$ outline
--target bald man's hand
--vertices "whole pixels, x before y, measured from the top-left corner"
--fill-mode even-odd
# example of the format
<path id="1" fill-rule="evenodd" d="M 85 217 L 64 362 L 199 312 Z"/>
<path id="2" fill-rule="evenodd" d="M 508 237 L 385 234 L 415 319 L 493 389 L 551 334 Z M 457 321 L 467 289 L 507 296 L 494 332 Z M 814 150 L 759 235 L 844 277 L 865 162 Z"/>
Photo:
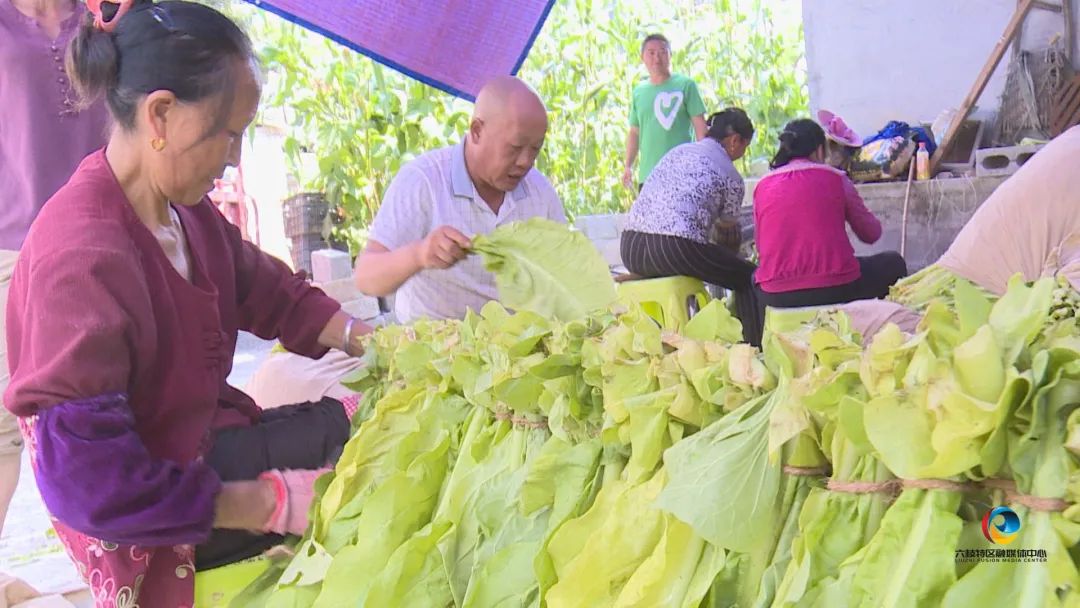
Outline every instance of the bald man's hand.
<path id="1" fill-rule="evenodd" d="M 466 257 L 471 246 L 471 240 L 455 228 L 448 226 L 440 226 L 427 235 L 420 243 L 418 250 L 418 260 L 421 267 L 427 270 L 449 268 Z"/>

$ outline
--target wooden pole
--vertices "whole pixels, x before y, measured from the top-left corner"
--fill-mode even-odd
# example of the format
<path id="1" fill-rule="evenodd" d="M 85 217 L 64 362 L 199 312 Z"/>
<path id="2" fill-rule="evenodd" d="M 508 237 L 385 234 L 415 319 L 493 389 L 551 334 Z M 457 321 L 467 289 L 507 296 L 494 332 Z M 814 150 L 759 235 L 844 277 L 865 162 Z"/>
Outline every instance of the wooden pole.
<path id="1" fill-rule="evenodd" d="M 1062 12 L 1064 8 L 1063 6 L 1066 0 L 1063 0 L 1062 4 L 1060 5 L 1045 1 L 1035 0 L 1034 7 L 1053 12 Z"/>
<path id="2" fill-rule="evenodd" d="M 910 200 L 912 184 L 915 178 L 917 159 L 917 155 L 911 159 L 905 197 L 902 212 L 902 222 L 901 231 L 900 254 L 903 258 L 906 252 L 907 232 Z"/>
<path id="3" fill-rule="evenodd" d="M 1012 43 L 1012 52 L 1014 57 L 1018 55 L 1021 51 L 1022 36 L 1015 36 Z M 1018 10 L 1021 6 L 1023 0 L 1016 0 L 1016 6 Z"/>
<path id="4" fill-rule="evenodd" d="M 1073 0 L 1062 0 L 1062 10 L 1064 22 L 1064 41 L 1067 60 L 1070 69 L 1075 69 L 1074 60 L 1074 43 L 1075 31 L 1073 19 Z"/>
<path id="5" fill-rule="evenodd" d="M 1017 9 L 1001 37 L 993 49 L 986 63 L 976 79 L 972 88 L 947 128 L 942 139 L 942 143 L 937 149 L 931 159 L 931 174 L 935 171 L 942 159 L 951 149 L 955 143 L 956 138 L 961 126 L 970 114 L 1008 48 L 1020 30 L 1026 17 L 1034 6 L 1036 0 L 1022 0 L 1022 4 Z"/>

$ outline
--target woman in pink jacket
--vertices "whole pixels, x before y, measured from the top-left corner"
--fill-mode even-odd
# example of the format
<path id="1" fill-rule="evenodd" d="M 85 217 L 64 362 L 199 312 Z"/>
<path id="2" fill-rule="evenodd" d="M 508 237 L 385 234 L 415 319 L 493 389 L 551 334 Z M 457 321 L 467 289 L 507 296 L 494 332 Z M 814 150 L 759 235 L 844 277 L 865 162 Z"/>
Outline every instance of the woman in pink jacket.
<path id="1" fill-rule="evenodd" d="M 868 244 L 878 241 L 882 233 L 881 223 L 867 208 L 851 181 L 844 172 L 824 164 L 825 133 L 818 124 L 806 118 L 788 123 L 780 136 L 779 150 L 771 163 L 772 171 L 759 182 L 754 193 L 754 217 L 760 264 L 754 276 L 763 305 L 782 308 L 825 305 L 884 297 L 892 284 L 907 274 L 906 264 L 900 254 L 890 251 L 866 257 L 856 257 L 846 230 L 847 225 L 861 241 Z"/>

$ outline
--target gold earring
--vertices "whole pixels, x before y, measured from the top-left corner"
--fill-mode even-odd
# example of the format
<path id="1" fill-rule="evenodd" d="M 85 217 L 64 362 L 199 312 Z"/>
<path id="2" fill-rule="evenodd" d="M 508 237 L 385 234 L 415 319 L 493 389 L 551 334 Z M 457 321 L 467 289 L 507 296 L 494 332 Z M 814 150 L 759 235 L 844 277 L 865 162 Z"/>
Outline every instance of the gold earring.
<path id="1" fill-rule="evenodd" d="M 166 142 L 164 138 L 160 137 L 152 138 L 151 145 L 155 151 L 160 152 L 164 150 L 166 146 Z"/>

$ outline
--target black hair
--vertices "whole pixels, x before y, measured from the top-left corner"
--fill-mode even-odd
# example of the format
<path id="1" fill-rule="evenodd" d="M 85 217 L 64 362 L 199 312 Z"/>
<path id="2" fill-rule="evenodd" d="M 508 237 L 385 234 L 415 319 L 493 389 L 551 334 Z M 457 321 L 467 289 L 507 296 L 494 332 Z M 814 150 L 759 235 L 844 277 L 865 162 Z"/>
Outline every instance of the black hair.
<path id="1" fill-rule="evenodd" d="M 641 45 L 640 54 L 643 54 L 647 45 L 649 42 L 658 41 L 664 43 L 665 47 L 670 51 L 671 46 L 669 40 L 663 35 L 658 33 L 654 33 L 646 36 Z"/>
<path id="2" fill-rule="evenodd" d="M 255 59 L 250 40 L 240 28 L 221 13 L 205 5 L 179 0 L 171 0 L 155 4 L 152 0 L 137 0 L 131 9 L 120 17 L 111 33 L 95 27 L 93 15 L 88 12 L 68 50 L 67 71 L 82 104 L 86 105 L 103 96 L 116 123 L 125 130 L 134 129 L 137 105 L 145 95 L 158 90 L 170 90 L 182 102 L 193 103 L 220 95 L 222 102 L 210 132 L 216 132 L 225 124 L 235 94 L 237 61 L 254 63 Z M 103 14 L 106 19 L 114 18 L 116 3 L 102 2 Z"/>
<path id="3" fill-rule="evenodd" d="M 788 122 L 779 136 L 779 148 L 770 165 L 774 169 L 784 166 L 794 159 L 809 157 L 821 146 L 825 143 L 826 139 L 825 133 L 821 126 L 811 119 L 799 119 Z"/>
<path id="4" fill-rule="evenodd" d="M 755 132 L 752 122 L 744 110 L 736 107 L 729 107 L 708 117 L 707 123 L 708 129 L 707 136 L 719 142 L 733 134 L 737 134 L 747 141 L 751 140 Z"/>

